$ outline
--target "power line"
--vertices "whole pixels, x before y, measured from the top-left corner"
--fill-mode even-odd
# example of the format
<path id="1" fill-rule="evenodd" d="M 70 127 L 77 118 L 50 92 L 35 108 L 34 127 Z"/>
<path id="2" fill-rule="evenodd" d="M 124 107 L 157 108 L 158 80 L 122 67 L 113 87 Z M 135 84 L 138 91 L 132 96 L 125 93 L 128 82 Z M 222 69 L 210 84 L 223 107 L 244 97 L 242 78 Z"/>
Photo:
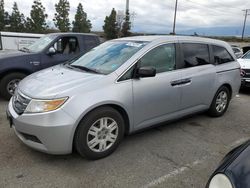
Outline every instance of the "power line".
<path id="1" fill-rule="evenodd" d="M 239 9 L 240 8 L 230 6 L 226 4 L 224 4 L 217 2 L 212 2 L 213 6 L 215 7 L 219 6 L 223 7 L 224 10 L 225 8 L 228 9 L 233 9 L 238 11 Z M 208 7 L 208 5 L 201 3 L 195 2 L 192 0 L 185 0 L 188 2 L 194 3 L 201 6 L 205 7 L 209 9 L 215 9 L 213 8 Z"/>
<path id="2" fill-rule="evenodd" d="M 192 5 L 197 7 L 195 8 L 201 7 L 199 8 L 203 8 L 210 11 L 221 15 L 221 14 L 228 15 L 236 14 L 236 12 L 231 12 L 227 10 L 228 11 L 224 11 L 224 12 L 215 8 L 211 8 L 206 5 L 199 3 L 189 0 L 186 0 L 187 4 L 188 3 L 194 4 Z M 179 4 L 183 7 L 185 8 L 191 8 L 185 5 L 183 6 L 183 4 Z M 234 10 L 237 10 L 237 8 L 234 8 Z M 217 8 L 219 8 L 218 6 Z"/>
<path id="3" fill-rule="evenodd" d="M 241 10 L 245 12 L 244 15 L 245 13 L 244 18 L 244 22 L 242 32 L 242 39 L 243 41 L 245 28 L 247 16 L 250 15 L 249 13 L 248 15 L 248 11 L 250 11 L 250 9 L 243 9 L 245 10 Z"/>

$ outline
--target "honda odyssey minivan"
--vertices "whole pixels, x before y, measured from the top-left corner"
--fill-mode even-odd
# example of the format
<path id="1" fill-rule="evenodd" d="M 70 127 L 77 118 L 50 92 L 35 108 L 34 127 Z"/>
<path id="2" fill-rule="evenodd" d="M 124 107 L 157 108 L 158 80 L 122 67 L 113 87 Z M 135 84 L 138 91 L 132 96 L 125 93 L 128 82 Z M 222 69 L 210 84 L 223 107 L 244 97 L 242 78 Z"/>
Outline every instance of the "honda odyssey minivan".
<path id="1" fill-rule="evenodd" d="M 23 143 L 35 149 L 52 154 L 64 154 L 71 153 L 74 148 L 80 155 L 90 159 L 99 159 L 111 154 L 118 146 L 124 135 L 164 122 L 206 110 L 212 116 L 217 117 L 221 116 L 226 112 L 231 98 L 235 96 L 241 85 L 240 67 L 230 46 L 224 42 L 205 38 L 181 36 L 139 36 L 112 40 L 101 44 L 84 55 L 64 64 L 52 67 L 33 74 L 21 81 L 9 103 L 7 113 L 10 125 Z"/>

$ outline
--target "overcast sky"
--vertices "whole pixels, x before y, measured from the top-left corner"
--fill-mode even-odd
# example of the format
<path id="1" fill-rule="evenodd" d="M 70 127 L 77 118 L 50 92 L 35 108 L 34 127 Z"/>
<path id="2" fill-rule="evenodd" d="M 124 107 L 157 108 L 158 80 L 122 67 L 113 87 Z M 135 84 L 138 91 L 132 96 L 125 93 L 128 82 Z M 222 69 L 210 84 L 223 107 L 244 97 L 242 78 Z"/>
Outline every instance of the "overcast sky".
<path id="1" fill-rule="evenodd" d="M 177 19 L 176 32 L 183 30 L 194 29 L 192 28 L 208 27 L 235 26 L 242 27 L 243 23 L 243 9 L 250 8 L 250 0 L 178 0 L 178 6 Z M 175 0 L 130 0 L 130 13 L 134 15 L 132 19 L 133 24 L 132 31 L 137 32 L 168 33 L 172 30 Z M 79 2 L 83 3 L 84 11 L 88 13 L 88 17 L 91 21 L 93 27 L 92 30 L 97 31 L 101 31 L 105 16 L 110 14 L 112 8 L 119 10 L 124 10 L 126 1 L 127 0 L 70 0 L 70 16 L 71 22 L 74 18 L 75 11 Z M 14 1 L 16 1 L 20 10 L 25 16 L 29 16 L 30 10 L 34 0 L 5 0 L 5 7 L 6 11 L 11 12 Z M 40 0 L 45 7 L 48 15 L 48 20 L 51 24 L 55 11 L 54 4 L 59 1 L 47 0 Z M 250 24 L 250 15 L 247 21 L 248 26 Z"/>

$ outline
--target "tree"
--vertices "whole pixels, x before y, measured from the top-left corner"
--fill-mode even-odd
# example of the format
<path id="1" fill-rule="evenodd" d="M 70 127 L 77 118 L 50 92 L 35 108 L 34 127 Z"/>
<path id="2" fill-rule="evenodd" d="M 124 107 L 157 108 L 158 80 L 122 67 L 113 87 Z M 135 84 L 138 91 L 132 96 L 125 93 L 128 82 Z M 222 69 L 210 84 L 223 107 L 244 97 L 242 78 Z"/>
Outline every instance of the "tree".
<path id="1" fill-rule="evenodd" d="M 114 8 L 113 8 L 111 12 L 110 16 L 106 16 L 105 21 L 104 19 L 104 24 L 103 29 L 107 39 L 112 39 L 117 38 L 118 32 L 118 26 L 116 20 L 116 12 Z"/>
<path id="2" fill-rule="evenodd" d="M 4 20 L 5 30 L 9 25 L 10 27 L 10 16 L 8 12 L 5 12 L 4 15 Z"/>
<path id="3" fill-rule="evenodd" d="M 130 31 L 131 27 L 130 16 L 129 12 L 127 9 L 126 13 L 122 27 L 121 32 L 123 37 L 131 36 L 129 35 L 131 34 Z"/>
<path id="4" fill-rule="evenodd" d="M 77 8 L 77 11 L 75 15 L 75 21 L 72 22 L 73 26 L 73 27 L 72 31 L 75 32 L 82 32 L 86 33 L 90 32 L 90 31 L 92 27 L 92 25 L 89 19 L 87 19 L 87 13 L 84 12 L 83 7 L 81 3 L 80 2 Z"/>
<path id="5" fill-rule="evenodd" d="M 5 21 L 4 16 L 5 18 L 4 5 L 4 1 L 2 0 L 0 0 L 0 31 L 3 30 L 4 30 L 5 25 Z"/>
<path id="6" fill-rule="evenodd" d="M 40 0 L 34 0 L 31 11 L 30 12 L 30 18 L 27 18 L 27 22 L 26 26 L 28 30 L 28 31 L 36 33 L 44 33 L 48 27 L 46 22 L 46 18 L 49 16 L 46 14 L 45 13 L 45 8 L 42 4 Z"/>
<path id="7" fill-rule="evenodd" d="M 25 30 L 25 25 L 26 21 L 23 14 L 22 13 L 21 14 L 19 10 L 16 2 L 14 2 L 12 10 L 12 14 L 10 16 L 10 31 L 17 32 L 24 32 Z"/>
<path id="8" fill-rule="evenodd" d="M 63 32 L 65 32 L 69 31 L 70 27 L 69 16 L 70 5 L 68 1 L 66 0 L 59 0 L 58 4 L 55 4 L 56 13 L 55 14 L 55 18 L 53 19 L 56 27 L 58 27 L 59 30 Z"/>

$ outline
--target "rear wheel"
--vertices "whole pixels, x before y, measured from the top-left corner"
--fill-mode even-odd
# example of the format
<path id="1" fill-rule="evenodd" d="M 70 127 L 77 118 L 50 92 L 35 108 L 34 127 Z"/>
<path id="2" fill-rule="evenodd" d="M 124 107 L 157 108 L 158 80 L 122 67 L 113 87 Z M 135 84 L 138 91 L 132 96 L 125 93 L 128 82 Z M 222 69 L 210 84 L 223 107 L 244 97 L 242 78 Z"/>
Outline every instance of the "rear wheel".
<path id="1" fill-rule="evenodd" d="M 114 109 L 110 107 L 101 107 L 91 112 L 82 120 L 77 129 L 75 135 L 74 141 L 74 145 L 76 150 L 80 155 L 93 160 L 103 158 L 107 156 L 113 152 L 118 146 L 122 139 L 124 135 L 124 122 L 123 118 L 119 112 Z"/>
<path id="2" fill-rule="evenodd" d="M 22 73 L 16 72 L 8 74 L 1 79 L 0 84 L 0 93 L 3 98 L 7 100 L 9 100 L 14 93 L 16 88 L 19 83 L 26 75 Z"/>
<path id="3" fill-rule="evenodd" d="M 229 89 L 225 86 L 222 86 L 217 92 L 213 100 L 209 110 L 209 115 L 213 116 L 214 117 L 218 117 L 223 115 L 226 111 L 228 107 L 230 100 L 230 93 Z"/>

